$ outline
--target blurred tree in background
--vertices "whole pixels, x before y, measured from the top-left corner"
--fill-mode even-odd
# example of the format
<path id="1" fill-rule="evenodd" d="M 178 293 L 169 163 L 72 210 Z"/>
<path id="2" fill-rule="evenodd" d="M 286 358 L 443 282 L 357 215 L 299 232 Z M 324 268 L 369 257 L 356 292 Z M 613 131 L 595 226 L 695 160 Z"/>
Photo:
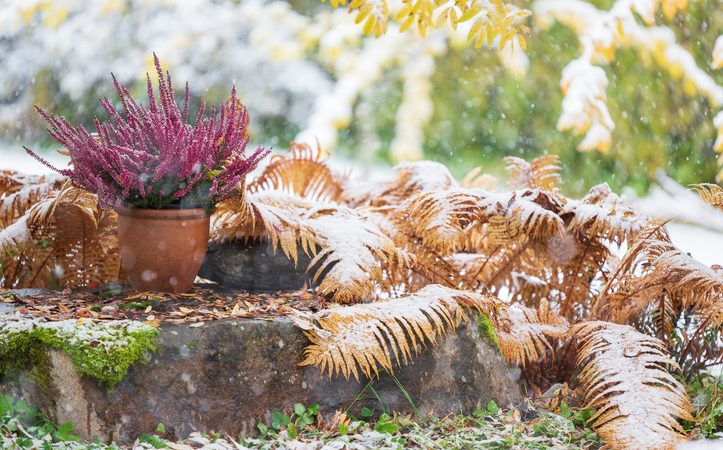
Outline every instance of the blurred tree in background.
<path id="1" fill-rule="evenodd" d="M 631 49 L 619 50 L 613 62 L 604 68 L 610 83 L 607 89 L 607 104 L 615 124 L 611 149 L 607 154 L 579 152 L 577 148 L 580 138 L 571 133 L 558 131 L 556 127 L 561 110 L 560 74 L 568 63 L 581 53 L 575 32 L 556 22 L 549 30 L 534 28 L 527 42 L 528 70 L 523 74 L 511 73 L 500 61 L 497 53 L 463 46 L 455 48 L 437 60 L 438 70 L 432 75 L 434 114 L 425 131 L 425 157 L 445 162 L 460 176 L 475 165 L 501 167 L 502 156 L 513 155 L 529 159 L 548 152 L 561 155 L 569 191 L 579 194 L 592 184 L 605 181 L 615 188 L 630 185 L 640 193 L 647 189 L 660 167 L 683 184 L 714 180 L 718 171 L 714 146 L 716 132 L 712 119 L 717 110 L 707 99 L 695 96 L 685 90 L 681 81 L 672 79 L 666 72 Z M 680 44 L 691 52 L 701 68 L 708 69 L 716 38 L 723 30 L 723 11 L 718 2 L 690 1 L 686 10 L 671 21 L 659 20 L 674 30 Z M 364 98 L 384 111 L 376 119 L 375 129 L 380 137 L 381 153 L 389 160 L 389 130 L 393 126 L 397 87 L 391 79 L 387 88 L 369 92 Z M 719 85 L 723 84 L 723 71 L 707 70 Z M 611 8 L 613 1 L 592 1 L 601 9 Z M 378 97 L 393 102 L 385 113 Z M 354 141 L 350 149 L 364 144 Z"/>
<path id="2" fill-rule="evenodd" d="M 310 0 L 281 1 L 257 0 L 208 2 L 193 0 L 182 2 L 110 0 L 93 2 L 15 1 L 0 13 L 0 56 L 4 66 L 0 78 L 0 139 L 5 147 L 15 147 L 45 138 L 42 124 L 36 118 L 31 104 L 49 105 L 52 111 L 90 122 L 100 96 L 111 96 L 110 72 L 141 90 L 151 51 L 155 51 L 179 78 L 177 85 L 189 79 L 199 89 L 193 101 L 219 102 L 227 92 L 217 89 L 233 81 L 250 110 L 256 141 L 284 148 L 290 140 L 318 138 L 330 151 L 375 164 L 420 156 L 445 162 L 459 176 L 478 164 L 493 172 L 507 155 L 531 158 L 547 152 L 561 155 L 569 192 L 576 194 L 604 180 L 617 190 L 627 184 L 644 193 L 659 167 L 683 184 L 714 181 L 717 171 L 713 117 L 719 108 L 644 54 L 632 48 L 619 48 L 610 64 L 601 64 L 607 77 L 607 106 L 615 126 L 608 153 L 577 151 L 582 136 L 556 129 L 562 110 L 561 74 L 567 65 L 582 54 L 577 32 L 556 21 L 543 30 L 531 16 L 524 53 L 515 39 L 502 52 L 494 45 L 477 49 L 465 41 L 469 27 L 454 33 L 449 27 L 428 31 L 422 39 L 414 29 L 400 35 L 394 21 L 382 37 L 364 37 L 361 25 L 354 25 L 355 14 Z M 686 8 L 670 19 L 659 10 L 655 21 L 674 30 L 678 43 L 695 57 L 697 65 L 723 86 L 723 72 L 709 68 L 714 45 L 723 28 L 723 12 L 718 1 L 689 0 Z M 506 2 L 534 12 L 536 2 L 519 0 Z M 609 0 L 587 2 L 606 12 L 616 2 Z"/>

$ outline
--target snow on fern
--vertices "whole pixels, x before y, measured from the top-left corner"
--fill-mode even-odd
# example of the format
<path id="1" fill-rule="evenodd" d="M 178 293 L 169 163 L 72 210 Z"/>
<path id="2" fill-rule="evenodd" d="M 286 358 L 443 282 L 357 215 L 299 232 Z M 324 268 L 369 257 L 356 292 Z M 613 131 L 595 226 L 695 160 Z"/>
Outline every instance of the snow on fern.
<path id="1" fill-rule="evenodd" d="M 336 299 L 342 302 L 373 295 L 374 281 L 382 279 L 382 270 L 386 267 L 394 269 L 405 264 L 406 257 L 396 246 L 393 240 L 385 234 L 372 220 L 349 209 L 340 208 L 333 213 L 312 218 L 304 223 L 319 236 L 320 250 L 308 266 L 315 271 L 315 279 L 320 279 L 321 275 L 328 270 L 321 280 L 318 288 L 321 293 L 333 293 Z"/>
<path id="2" fill-rule="evenodd" d="M 392 372 L 395 365 L 407 363 L 417 353 L 429 344 L 437 344 L 438 337 L 455 328 L 465 316 L 464 309 L 491 310 L 496 300 L 484 295 L 450 289 L 437 285 L 430 285 L 406 297 L 350 306 L 339 306 L 311 315 L 297 315 L 294 320 L 304 331 L 313 344 L 305 351 L 306 357 L 301 365 L 318 365 L 324 373 L 358 379 L 361 375 L 368 377 L 378 374 L 380 367 Z"/>
<path id="3" fill-rule="evenodd" d="M 657 339 L 641 333 L 629 326 L 600 322 L 588 322 L 573 327 L 572 334 L 581 340 L 578 364 L 584 365 L 579 379 L 587 400 L 586 407 L 595 408 L 596 412 L 590 420 L 590 425 L 600 433 L 609 445 L 620 448 L 652 449 L 673 446 L 684 439 L 683 430 L 677 419 L 694 420 L 691 415 L 691 405 L 683 385 L 666 370 L 667 365 L 674 368 L 678 365 L 668 356 L 666 346 Z"/>

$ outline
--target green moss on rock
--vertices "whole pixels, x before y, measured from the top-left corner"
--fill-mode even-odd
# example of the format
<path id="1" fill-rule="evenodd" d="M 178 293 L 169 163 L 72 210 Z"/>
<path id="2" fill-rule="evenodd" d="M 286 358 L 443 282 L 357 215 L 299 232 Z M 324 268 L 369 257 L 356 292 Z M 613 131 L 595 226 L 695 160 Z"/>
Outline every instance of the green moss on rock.
<path id="1" fill-rule="evenodd" d="M 79 373 L 90 376 L 111 389 L 123 379 L 131 365 L 142 360 L 148 352 L 155 349 L 154 343 L 159 331 L 140 322 L 126 321 L 98 322 L 69 320 L 56 322 L 44 322 L 33 319 L 8 320 L 4 321 L 0 317 L 0 373 L 21 370 L 29 370 L 32 374 L 47 358 L 44 350 L 45 346 L 61 350 L 70 358 Z"/>
<path id="2" fill-rule="evenodd" d="M 495 332 L 493 323 L 487 315 L 483 313 L 477 313 L 477 321 L 479 336 L 499 350 L 501 349 L 499 338 L 496 332 Z"/>

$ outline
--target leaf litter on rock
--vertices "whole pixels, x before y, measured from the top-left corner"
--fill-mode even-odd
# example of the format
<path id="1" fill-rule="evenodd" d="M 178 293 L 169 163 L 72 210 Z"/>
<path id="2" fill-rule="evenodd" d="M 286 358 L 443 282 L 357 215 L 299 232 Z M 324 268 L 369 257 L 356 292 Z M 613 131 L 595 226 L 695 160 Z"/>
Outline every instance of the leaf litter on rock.
<path id="1" fill-rule="evenodd" d="M 248 318 L 261 319 L 285 316 L 294 311 L 317 312 L 327 304 L 323 297 L 308 291 L 253 292 L 213 289 L 208 287 L 196 286 L 191 292 L 179 294 L 150 292 L 137 292 L 126 286 L 114 287 L 112 291 L 107 289 L 65 289 L 61 291 L 52 291 L 31 295 L 23 295 L 14 291 L 5 291 L 2 297 L 4 302 L 17 305 L 15 312 L 54 321 L 85 318 L 99 320 L 116 320 L 125 319 L 142 321 L 153 326 L 159 326 L 164 322 L 177 324 L 190 323 L 195 327 L 203 326 L 205 321 L 229 318 Z M 103 295 L 110 291 L 113 295 Z"/>

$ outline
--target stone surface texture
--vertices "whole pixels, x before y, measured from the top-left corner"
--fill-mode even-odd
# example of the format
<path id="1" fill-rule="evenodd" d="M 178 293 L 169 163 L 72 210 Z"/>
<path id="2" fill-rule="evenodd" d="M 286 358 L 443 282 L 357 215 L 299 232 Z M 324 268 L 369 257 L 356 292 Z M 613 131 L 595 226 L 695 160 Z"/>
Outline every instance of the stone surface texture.
<path id="1" fill-rule="evenodd" d="M 61 351 L 49 351 L 48 381 L 41 386 L 33 382 L 26 373 L 0 375 L 0 394 L 8 394 L 28 400 L 45 411 L 57 422 L 72 421 L 81 437 L 92 440 L 130 442 L 143 433 L 152 433 L 161 422 L 173 437 L 184 438 L 194 431 L 216 431 L 232 436 L 247 433 L 255 434 L 256 424 L 261 421 L 269 422 L 272 411 L 283 411 L 290 414 L 296 401 L 307 405 L 318 401 L 323 417 L 331 418 L 335 411 L 347 409 L 368 382 L 323 377 L 317 367 L 299 367 L 298 363 L 308 342 L 300 330 L 287 319 L 266 320 L 230 319 L 207 322 L 202 327 L 192 328 L 187 325 L 163 324 L 155 351 L 148 362 L 134 365 L 125 379 L 110 392 L 92 379 L 78 375 L 69 359 Z M 498 350 L 479 336 L 475 321 L 441 337 L 437 346 L 422 352 L 409 365 L 398 368 L 394 373 L 422 414 L 444 415 L 470 411 L 492 399 L 501 405 L 519 404 L 522 398 L 514 373 L 503 360 Z M 392 378 L 384 374 L 372 384 L 388 410 L 410 412 L 410 405 Z M 379 401 L 365 398 L 354 405 L 352 412 L 366 406 L 381 412 Z"/>
<path id="2" fill-rule="evenodd" d="M 251 292 L 265 291 L 294 290 L 300 289 L 306 284 L 310 285 L 309 278 L 305 271 L 311 259 L 300 250 L 297 265 L 285 256 L 279 247 L 275 253 L 271 244 L 266 241 L 248 241 L 239 240 L 226 242 L 209 242 L 207 253 L 199 274 L 203 278 L 216 282 L 225 287 L 239 288 Z"/>

